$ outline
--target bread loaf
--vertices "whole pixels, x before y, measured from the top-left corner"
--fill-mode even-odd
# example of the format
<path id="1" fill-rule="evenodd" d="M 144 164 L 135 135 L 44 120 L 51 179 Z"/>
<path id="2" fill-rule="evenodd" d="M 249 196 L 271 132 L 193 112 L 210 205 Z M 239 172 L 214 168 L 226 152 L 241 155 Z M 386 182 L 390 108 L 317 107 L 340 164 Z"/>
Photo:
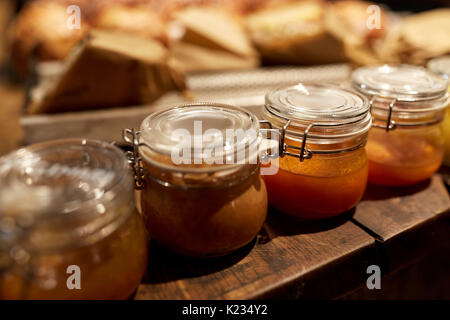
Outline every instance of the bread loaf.
<path id="1" fill-rule="evenodd" d="M 84 37 L 89 28 L 85 14 L 87 10 L 84 10 L 86 4 L 86 0 L 81 0 L 69 1 L 63 0 L 59 1 L 55 0 L 37 0 L 29 3 L 24 9 L 12 26 L 10 33 L 11 43 L 11 53 L 12 61 L 17 70 L 23 73 L 27 72 L 30 59 L 34 56 L 39 60 L 61 60 L 65 58 L 73 47 L 77 43 Z M 67 12 L 67 7 L 72 4 L 81 5 L 81 29 L 71 29 L 67 27 L 67 22 L 70 16 Z"/>
<path id="2" fill-rule="evenodd" d="M 326 10 L 325 21 L 327 30 L 343 42 L 345 55 L 349 60 L 358 65 L 382 63 L 382 61 L 376 53 L 375 48 L 385 38 L 387 31 L 392 26 L 392 16 L 378 4 L 375 8 L 380 11 L 367 10 L 375 4 L 365 1 L 347 0 L 331 3 Z"/>
<path id="3" fill-rule="evenodd" d="M 231 15 L 216 8 L 206 7 L 195 7 L 180 11 L 175 14 L 175 26 L 180 29 L 181 38 L 173 40 L 170 47 L 171 56 L 170 63 L 177 68 L 186 72 L 192 71 L 217 70 L 244 68 L 249 68 L 259 66 L 259 57 L 249 41 L 241 24 Z"/>
<path id="4" fill-rule="evenodd" d="M 345 61 L 343 42 L 328 31 L 324 22 L 325 10 L 325 6 L 321 1 L 302 1 L 289 2 L 279 5 L 273 5 L 257 11 L 247 16 L 246 21 L 246 25 L 251 38 L 253 42 L 266 61 L 273 63 L 310 64 L 331 63 Z"/>
<path id="5" fill-rule="evenodd" d="M 377 52 L 383 61 L 393 63 L 404 63 L 425 65 L 428 60 L 432 58 L 450 53 L 450 9 L 439 9 L 416 14 L 405 18 L 397 25 L 389 31 L 384 42 L 377 48 Z"/>
<path id="6" fill-rule="evenodd" d="M 151 1 L 145 0 L 120 0 L 110 1 L 101 0 L 93 3 L 93 8 L 91 9 L 90 22 L 93 28 L 107 30 L 114 30 L 126 32 L 148 38 L 153 38 L 165 42 L 167 41 L 166 26 L 166 22 L 151 5 Z"/>
<path id="7" fill-rule="evenodd" d="M 138 105 L 152 102 L 170 90 L 185 90 L 184 76 L 168 66 L 167 61 L 168 54 L 166 48 L 156 41 L 122 33 L 92 30 L 82 43 L 71 53 L 66 62 L 62 74 L 49 84 L 41 98 L 30 106 L 30 113 L 52 113 L 116 107 L 121 106 Z"/>

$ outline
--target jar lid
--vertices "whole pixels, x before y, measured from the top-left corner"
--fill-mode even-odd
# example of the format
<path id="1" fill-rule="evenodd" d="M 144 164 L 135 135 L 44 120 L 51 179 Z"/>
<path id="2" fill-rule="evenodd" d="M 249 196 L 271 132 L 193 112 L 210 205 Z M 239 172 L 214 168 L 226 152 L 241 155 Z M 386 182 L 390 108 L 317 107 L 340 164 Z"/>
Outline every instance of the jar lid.
<path id="1" fill-rule="evenodd" d="M 272 112 L 287 119 L 308 120 L 322 122 L 339 123 L 343 123 L 355 120 L 367 114 L 369 110 L 367 99 L 363 96 L 335 85 L 321 85 L 317 84 L 305 85 L 301 83 L 287 88 L 277 89 L 268 93 L 265 98 L 267 108 Z"/>
<path id="2" fill-rule="evenodd" d="M 447 56 L 443 56 L 436 58 L 435 58 L 429 61 L 427 67 L 432 71 L 436 73 L 444 75 L 447 79 L 450 78 L 450 55 L 445 55 Z"/>
<path id="3" fill-rule="evenodd" d="M 125 155 L 116 147 L 104 142 L 71 139 L 52 141 L 20 149 L 0 159 L 0 220 L 13 221 L 16 228 L 33 226 L 32 231 L 27 238 L 35 246 L 48 248 L 75 244 L 80 245 L 86 241 L 93 241 L 96 236 L 104 237 L 111 229 L 111 222 L 116 220 L 123 212 L 110 208 L 111 202 L 129 194 L 119 187 L 127 187 L 131 197 L 133 188 L 132 181 Z M 134 206 L 129 205 L 130 212 Z"/>
<path id="4" fill-rule="evenodd" d="M 249 159 L 235 159 L 239 150 L 245 150 L 252 146 L 256 146 L 259 139 L 259 120 L 247 110 L 237 107 L 213 103 L 200 103 L 175 107 L 151 114 L 141 124 L 140 141 L 140 153 L 147 161 L 167 167 L 175 167 L 201 168 L 216 167 L 221 165 L 241 163 Z"/>
<path id="5" fill-rule="evenodd" d="M 448 84 L 446 80 L 438 75 L 422 67 L 417 66 L 405 65 L 392 66 L 390 65 L 384 65 L 380 66 L 373 66 L 361 67 L 354 71 L 351 78 L 352 86 L 364 94 L 371 96 L 396 99 L 400 101 L 419 101 L 436 99 L 445 95 L 447 90 Z"/>
<path id="6" fill-rule="evenodd" d="M 274 90 L 266 94 L 265 101 L 268 120 L 276 127 L 281 128 L 289 121 L 289 125 L 285 133 L 292 138 L 302 138 L 303 134 L 308 126 L 312 126 L 309 131 L 309 137 L 315 139 L 321 139 L 320 143 L 329 143 L 324 139 L 333 139 L 328 142 L 333 144 L 336 139 L 343 138 L 343 139 L 369 131 L 371 123 L 371 117 L 369 111 L 369 104 L 367 98 L 362 95 L 337 85 L 328 84 L 324 85 L 318 84 L 300 84 L 293 86 Z M 310 139 L 311 142 L 315 141 Z"/>

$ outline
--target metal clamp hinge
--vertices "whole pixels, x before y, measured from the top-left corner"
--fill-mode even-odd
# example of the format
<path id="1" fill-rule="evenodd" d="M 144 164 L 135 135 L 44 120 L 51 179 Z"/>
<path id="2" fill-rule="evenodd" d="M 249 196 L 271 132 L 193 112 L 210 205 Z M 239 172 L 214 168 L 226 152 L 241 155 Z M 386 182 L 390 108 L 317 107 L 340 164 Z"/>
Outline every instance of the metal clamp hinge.
<path id="1" fill-rule="evenodd" d="M 392 115 L 395 104 L 397 101 L 397 99 L 394 99 L 390 102 L 389 107 L 388 116 L 385 125 L 380 125 L 375 123 L 375 121 L 372 123 L 372 127 L 384 129 L 388 132 L 397 128 L 397 123 L 393 120 L 392 119 Z M 378 118 L 373 117 L 372 109 L 375 98 L 376 97 L 372 97 L 369 103 L 370 111 L 374 120 L 377 120 L 381 121 L 381 119 L 376 119 Z"/>
<path id="2" fill-rule="evenodd" d="M 274 159 L 278 157 L 290 156 L 298 158 L 302 162 L 306 159 L 311 159 L 313 154 L 312 151 L 306 148 L 306 142 L 308 134 L 311 129 L 314 125 L 313 123 L 304 131 L 302 145 L 301 147 L 285 144 L 285 138 L 287 129 L 291 122 L 291 120 L 287 120 L 285 124 L 281 129 L 281 132 L 273 127 L 270 121 L 264 120 L 260 120 L 260 123 L 269 126 L 269 129 L 261 129 L 261 131 L 269 132 L 279 134 L 279 147 L 278 154 L 270 154 L 266 153 L 266 157 L 261 160 L 268 160 L 268 158 Z M 297 153 L 289 152 L 288 149 L 292 149 L 300 151 Z"/>
<path id="3" fill-rule="evenodd" d="M 141 158 L 139 155 L 139 141 L 140 131 L 136 131 L 135 129 L 124 129 L 122 132 L 122 137 L 125 143 L 133 148 L 133 150 L 126 153 L 131 170 L 132 169 L 135 182 L 135 188 L 138 190 L 142 190 L 144 186 L 144 178 L 145 174 L 144 170 L 142 166 Z"/>

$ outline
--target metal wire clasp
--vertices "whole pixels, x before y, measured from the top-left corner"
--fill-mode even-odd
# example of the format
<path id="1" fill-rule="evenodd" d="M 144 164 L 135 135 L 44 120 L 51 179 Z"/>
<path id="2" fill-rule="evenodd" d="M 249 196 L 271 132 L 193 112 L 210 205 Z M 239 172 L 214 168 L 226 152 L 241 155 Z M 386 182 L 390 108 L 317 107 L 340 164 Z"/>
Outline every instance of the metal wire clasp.
<path id="1" fill-rule="evenodd" d="M 392 118 L 393 109 L 397 100 L 398 99 L 394 99 L 390 102 L 389 107 L 388 116 L 385 125 L 381 125 L 377 124 L 373 121 L 372 126 L 373 127 L 384 129 L 388 132 L 392 130 L 396 129 L 397 125 L 395 121 Z M 382 119 L 378 119 L 374 117 L 372 113 L 372 109 L 375 98 L 373 95 L 369 102 L 369 106 L 372 117 L 374 120 L 383 121 Z"/>
<path id="2" fill-rule="evenodd" d="M 271 141 L 275 138 L 273 138 L 274 134 L 279 144 L 279 131 L 276 129 L 274 129 L 270 121 L 266 120 L 259 120 L 260 125 L 266 125 L 269 127 L 268 129 L 264 128 L 260 128 L 260 132 L 264 134 L 263 138 L 269 138 L 265 140 L 267 140 Z M 266 162 L 270 159 L 275 159 L 279 158 L 280 150 L 277 151 L 273 153 L 273 148 L 272 150 L 271 145 L 265 145 L 266 149 L 260 156 L 262 161 Z M 268 137 L 268 134 L 270 134 L 270 137 Z"/>
<path id="3" fill-rule="evenodd" d="M 288 118 L 285 124 L 281 129 L 281 133 L 278 129 L 273 129 L 271 122 L 267 120 L 260 120 L 260 123 L 269 126 L 269 129 L 261 129 L 261 131 L 276 133 L 279 137 L 279 147 L 278 154 L 269 154 L 268 152 L 263 160 L 267 160 L 269 158 L 273 159 L 279 157 L 283 157 L 286 155 L 298 158 L 302 162 L 306 159 L 311 159 L 313 154 L 312 151 L 306 148 L 306 142 L 310 129 L 316 124 L 312 124 L 308 126 L 303 135 L 302 147 L 285 144 L 285 137 L 287 129 L 291 122 Z M 292 149 L 300 151 L 298 153 L 293 153 L 288 151 L 288 149 Z"/>
<path id="4" fill-rule="evenodd" d="M 386 125 L 381 125 L 377 124 L 373 120 L 372 127 L 384 129 L 388 132 L 395 129 L 399 128 L 414 128 L 427 126 L 439 124 L 444 118 L 438 118 L 427 121 L 420 121 L 403 123 L 401 122 L 396 122 L 392 120 L 392 116 L 394 109 L 395 105 L 398 101 L 398 99 L 394 99 L 390 102 L 389 107 L 388 116 L 386 120 Z M 376 96 L 372 96 L 372 97 L 369 103 L 372 116 L 372 119 L 378 121 L 384 121 L 384 119 L 380 119 L 373 116 L 372 110 L 374 101 Z"/>
<path id="5" fill-rule="evenodd" d="M 133 148 L 133 150 L 126 153 L 128 160 L 129 165 L 133 172 L 135 183 L 135 188 L 138 190 L 142 190 L 144 186 L 144 170 L 142 166 L 141 159 L 139 155 L 139 141 L 140 131 L 136 131 L 135 129 L 122 129 L 122 137 L 125 143 Z"/>

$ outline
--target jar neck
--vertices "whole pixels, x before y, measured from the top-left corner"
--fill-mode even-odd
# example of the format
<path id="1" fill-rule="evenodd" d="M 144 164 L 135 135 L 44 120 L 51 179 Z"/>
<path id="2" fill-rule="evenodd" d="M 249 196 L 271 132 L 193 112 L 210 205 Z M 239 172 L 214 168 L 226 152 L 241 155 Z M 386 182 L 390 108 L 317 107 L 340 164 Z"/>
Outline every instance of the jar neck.
<path id="1" fill-rule="evenodd" d="M 281 137 L 284 131 L 285 138 L 300 143 L 306 138 L 306 144 L 312 146 L 316 146 L 320 149 L 333 151 L 343 145 L 352 146 L 359 141 L 364 140 L 371 126 L 371 116 L 368 112 L 359 117 L 347 120 L 336 120 L 336 122 L 305 121 L 301 119 L 290 119 L 278 116 L 273 113 L 266 107 L 263 115 L 264 119 L 268 121 L 274 129 L 279 130 Z"/>
<path id="2" fill-rule="evenodd" d="M 261 137 L 258 132 L 255 132 L 256 138 L 251 140 L 240 149 L 232 148 L 224 155 L 221 148 L 216 154 L 215 150 L 209 150 L 202 149 L 196 155 L 196 150 L 188 149 L 187 151 L 183 149 L 173 151 L 171 154 L 164 154 L 152 149 L 144 142 L 139 144 L 137 156 L 141 159 L 141 163 L 144 169 L 144 174 L 150 179 L 162 184 L 183 187 L 196 187 L 228 185 L 245 178 L 259 169 L 260 163 L 260 151 Z"/>
<path id="3" fill-rule="evenodd" d="M 246 180 L 252 175 L 259 174 L 260 162 L 259 158 L 256 158 L 256 163 L 248 163 L 236 165 L 224 166 L 217 170 L 213 170 L 203 171 L 199 170 L 195 171 L 178 171 L 172 168 L 158 166 L 153 162 L 148 162 L 143 159 L 143 164 L 145 180 L 150 180 L 165 187 L 189 189 L 192 188 L 221 188 L 236 185 Z"/>
<path id="4" fill-rule="evenodd" d="M 376 99 L 372 97 L 371 104 L 371 112 L 373 117 L 374 125 L 382 127 L 387 125 L 387 122 L 391 121 L 391 127 L 398 127 L 411 128 L 435 125 L 443 121 L 445 114 L 445 110 L 448 103 L 448 98 L 447 96 L 437 101 L 419 101 L 415 102 L 403 101 L 398 101 L 394 99 L 380 98 Z"/>

